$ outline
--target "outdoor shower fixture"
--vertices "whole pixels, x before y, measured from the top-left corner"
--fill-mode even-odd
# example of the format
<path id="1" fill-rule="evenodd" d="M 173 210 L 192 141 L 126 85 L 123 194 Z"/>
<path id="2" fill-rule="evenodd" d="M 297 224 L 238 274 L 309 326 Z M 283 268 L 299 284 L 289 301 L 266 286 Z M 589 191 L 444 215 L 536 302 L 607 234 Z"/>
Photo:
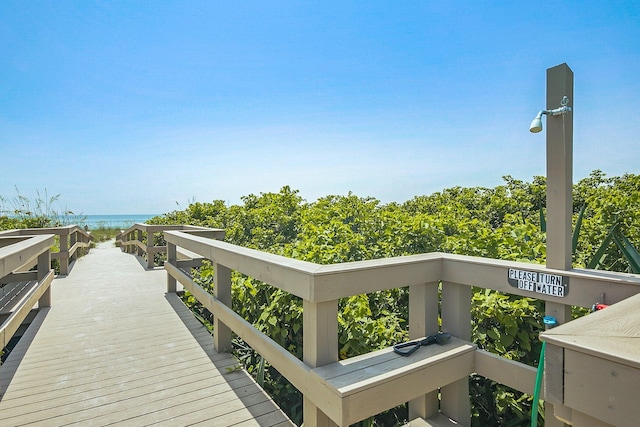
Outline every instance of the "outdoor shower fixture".
<path id="1" fill-rule="evenodd" d="M 571 111 L 571 108 L 568 106 L 569 100 L 567 96 L 563 96 L 561 103 L 561 107 L 551 110 L 544 110 L 540 111 L 531 123 L 530 128 L 530 132 L 537 133 L 542 131 L 542 114 L 551 115 L 555 116 L 558 115 L 563 115 Z"/>

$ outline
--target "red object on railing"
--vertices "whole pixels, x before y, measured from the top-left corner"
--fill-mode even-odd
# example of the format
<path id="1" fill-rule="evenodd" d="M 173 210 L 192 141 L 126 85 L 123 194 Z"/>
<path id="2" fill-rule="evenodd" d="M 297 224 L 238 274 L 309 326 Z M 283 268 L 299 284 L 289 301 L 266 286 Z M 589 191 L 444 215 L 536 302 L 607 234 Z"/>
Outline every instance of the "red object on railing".
<path id="1" fill-rule="evenodd" d="M 600 303 L 596 303 L 592 308 L 592 311 L 598 311 L 603 309 L 609 307 L 608 305 Z"/>

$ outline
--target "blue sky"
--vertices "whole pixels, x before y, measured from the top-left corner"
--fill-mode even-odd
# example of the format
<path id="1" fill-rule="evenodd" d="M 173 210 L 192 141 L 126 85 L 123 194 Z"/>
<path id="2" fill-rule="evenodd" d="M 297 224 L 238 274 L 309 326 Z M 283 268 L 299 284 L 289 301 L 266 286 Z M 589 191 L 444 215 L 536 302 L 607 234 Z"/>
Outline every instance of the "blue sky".
<path id="1" fill-rule="evenodd" d="M 82 214 L 135 213 L 164 213 L 196 201 L 224 200 L 233 205 L 244 195 L 275 191 L 288 184 L 310 202 L 327 195 L 348 193 L 399 202 L 454 186 L 497 186 L 506 174 L 526 181 L 545 173 L 544 135 L 528 133 L 529 122 L 545 104 L 546 68 L 566 62 L 575 73 L 574 128 L 574 181 L 585 177 L 596 168 L 611 176 L 640 172 L 640 2 L 565 1 L 549 2 L 452 2 L 152 1 L 3 1 L 0 15 L 0 195 L 10 198 L 19 192 L 30 197 L 37 190 L 59 195 L 62 206 Z"/>

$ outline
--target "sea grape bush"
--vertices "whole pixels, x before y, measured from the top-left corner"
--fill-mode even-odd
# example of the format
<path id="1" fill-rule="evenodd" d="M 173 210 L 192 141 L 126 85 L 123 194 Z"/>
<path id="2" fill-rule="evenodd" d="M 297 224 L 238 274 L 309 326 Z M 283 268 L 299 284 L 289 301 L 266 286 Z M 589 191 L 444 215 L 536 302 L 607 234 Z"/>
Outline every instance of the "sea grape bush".
<path id="1" fill-rule="evenodd" d="M 296 190 L 284 186 L 279 192 L 245 196 L 242 205 L 227 206 L 220 199 L 209 203 L 193 203 L 186 209 L 168 213 L 149 222 L 159 224 L 191 224 L 225 229 L 228 242 L 303 260 L 326 264 L 425 253 L 436 251 L 544 264 L 546 256 L 544 227 L 545 179 L 537 176 L 529 183 L 506 176 L 503 184 L 494 188 L 451 188 L 426 196 L 417 196 L 407 202 L 384 204 L 372 197 L 359 197 L 353 194 L 325 196 L 312 203 L 303 200 Z M 575 266 L 585 267 L 614 223 L 637 248 L 640 239 L 640 174 L 609 178 L 599 171 L 595 172 L 574 185 L 574 219 L 585 205 L 574 261 Z M 533 366 L 537 365 L 540 347 L 537 335 L 542 329 L 543 303 L 534 299 L 510 296 L 475 288 L 472 301 L 473 339 L 481 348 Z M 339 302 L 339 352 L 342 359 L 407 340 L 408 288 L 398 288 L 344 299 Z M 297 298 L 256 280 L 234 272 L 232 276 L 233 309 L 297 357 L 302 358 L 302 302 Z M 519 425 L 527 419 L 531 408 L 531 398 L 480 377 L 471 377 L 470 384 L 473 407 L 473 425 Z M 265 387 L 294 420 L 301 421 L 301 396 L 268 365 L 263 372 Z M 600 267 L 625 272 L 629 265 L 612 244 L 603 254 Z M 399 409 L 367 421 L 369 425 L 394 425 L 402 422 L 407 413 Z M 250 372 L 258 373 L 261 359 L 239 341 L 240 356 Z M 211 265 L 206 265 L 198 272 L 205 283 L 212 277 Z"/>

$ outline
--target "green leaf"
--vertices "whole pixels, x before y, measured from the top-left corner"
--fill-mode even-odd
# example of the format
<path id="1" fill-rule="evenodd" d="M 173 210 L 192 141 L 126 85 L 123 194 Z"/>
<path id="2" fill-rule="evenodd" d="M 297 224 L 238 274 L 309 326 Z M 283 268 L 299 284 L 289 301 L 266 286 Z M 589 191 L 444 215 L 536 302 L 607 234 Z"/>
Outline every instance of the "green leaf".
<path id="1" fill-rule="evenodd" d="M 261 355 L 260 358 L 256 380 L 258 384 L 262 387 L 264 387 L 265 364 L 265 360 Z"/>
<path id="2" fill-rule="evenodd" d="M 630 266 L 633 273 L 638 274 L 640 273 L 640 255 L 623 233 L 618 230 L 613 235 L 614 241 L 629 263 Z"/>
<path id="3" fill-rule="evenodd" d="M 515 338 L 511 335 L 506 334 L 502 336 L 502 344 L 506 347 L 510 347 L 512 344 L 513 346 L 514 339 Z"/>
<path id="4" fill-rule="evenodd" d="M 494 340 L 498 340 L 500 339 L 500 335 L 499 331 L 495 328 L 493 328 L 487 330 L 487 334 L 490 338 Z"/>
<path id="5" fill-rule="evenodd" d="M 587 268 L 592 269 L 596 269 L 600 263 L 609 245 L 613 239 L 613 234 L 618 226 L 617 222 L 609 231 L 607 235 L 596 252 L 587 266 Z"/>
<path id="6" fill-rule="evenodd" d="M 581 208 L 578 216 L 576 222 L 572 237 L 572 254 L 576 254 L 575 253 L 577 247 L 578 239 L 582 223 L 584 213 L 586 209 L 587 205 L 583 204 Z"/>

